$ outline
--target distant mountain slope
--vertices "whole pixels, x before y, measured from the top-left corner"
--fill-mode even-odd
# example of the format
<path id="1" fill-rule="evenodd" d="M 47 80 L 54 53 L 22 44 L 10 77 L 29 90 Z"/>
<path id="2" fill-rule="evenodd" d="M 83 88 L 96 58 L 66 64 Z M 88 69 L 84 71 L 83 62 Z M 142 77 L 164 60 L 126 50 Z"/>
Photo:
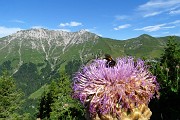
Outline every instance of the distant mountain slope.
<path id="1" fill-rule="evenodd" d="M 155 57 L 159 57 L 159 56 L 162 52 L 164 46 L 165 45 L 160 43 L 162 42 L 158 40 L 158 39 L 148 35 L 143 34 L 145 35 L 142 35 L 136 38 L 131 39 L 126 41 L 125 46 L 125 52 L 129 55 L 141 57 L 149 57 L 153 58 Z"/>
<path id="2" fill-rule="evenodd" d="M 44 60 L 50 61 L 52 67 L 57 63 L 58 59 L 64 60 L 66 61 L 71 59 L 75 57 L 81 59 L 82 62 L 85 59 L 101 56 L 105 53 L 109 53 L 115 56 L 115 57 L 125 55 L 130 55 L 140 57 L 159 57 L 168 38 L 166 37 L 159 38 L 155 38 L 151 36 L 145 34 L 138 37 L 127 40 L 121 41 L 123 40 L 116 40 L 105 38 L 100 37 L 92 33 L 83 30 L 76 32 L 55 31 L 51 30 L 43 29 L 32 29 L 28 30 L 23 30 L 16 33 L 0 39 L 0 63 L 7 60 L 13 60 L 15 64 L 19 64 L 19 67 L 22 63 L 30 61 L 36 63 L 42 62 Z M 180 38 L 177 37 L 178 41 Z"/>
<path id="3" fill-rule="evenodd" d="M 157 58 L 161 56 L 159 55 L 161 55 L 163 51 L 165 46 L 166 46 L 166 43 L 169 37 L 167 36 L 168 37 L 163 37 L 157 38 L 150 36 L 146 34 L 144 34 L 136 38 L 130 39 L 126 41 L 125 53 L 132 56 L 140 57 L 153 58 Z M 176 37 L 176 42 L 179 43 L 180 43 L 180 37 Z"/>
<path id="4" fill-rule="evenodd" d="M 74 59 L 79 59 L 82 63 L 88 61 L 89 59 L 101 57 L 106 53 L 113 54 L 111 55 L 115 57 L 129 55 L 139 57 L 151 57 L 149 58 L 159 57 L 165 45 L 166 41 L 169 37 L 156 38 L 145 34 L 138 37 L 126 40 L 114 40 L 112 39 L 99 37 L 98 35 L 82 30 L 75 32 L 56 31 L 44 29 L 31 29 L 27 30 L 23 30 L 11 35 L 1 38 L 0 39 L 0 63 L 9 60 L 13 61 L 13 66 L 21 66 L 22 64 L 27 62 L 40 63 L 44 62 L 45 59 L 50 63 L 52 68 L 58 64 L 65 63 Z M 178 41 L 180 41 L 180 37 L 177 37 Z"/>
<path id="5" fill-rule="evenodd" d="M 8 60 L 12 60 L 15 64 L 22 65 L 22 64 L 30 61 L 34 63 L 38 63 L 42 62 L 46 60 L 50 62 L 52 67 L 55 65 L 57 60 L 68 51 L 70 47 L 75 46 L 78 44 L 81 44 L 87 41 L 93 40 L 92 41 L 97 40 L 98 36 L 94 34 L 83 30 L 76 32 L 53 31 L 51 31 L 44 29 L 31 29 L 29 30 L 23 30 L 11 35 L 0 39 L 0 56 L 1 56 L 0 60 L 1 64 L 4 61 Z"/>

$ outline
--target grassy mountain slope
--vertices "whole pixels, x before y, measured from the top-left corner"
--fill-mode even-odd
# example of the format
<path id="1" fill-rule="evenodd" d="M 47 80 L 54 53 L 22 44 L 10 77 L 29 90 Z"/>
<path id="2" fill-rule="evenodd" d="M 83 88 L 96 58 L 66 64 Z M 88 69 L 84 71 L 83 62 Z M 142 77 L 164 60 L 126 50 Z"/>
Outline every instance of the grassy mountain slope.
<path id="1" fill-rule="evenodd" d="M 96 35 L 92 33 L 85 31 L 76 32 L 72 33 L 59 33 L 54 31 L 50 31 L 45 29 L 36 30 L 35 28 L 31 30 L 25 30 L 20 32 L 0 39 L 0 61 L 1 65 L 4 61 L 10 60 L 15 72 L 23 63 L 31 62 L 36 64 L 43 63 L 47 60 L 50 64 L 52 69 L 54 69 L 56 65 L 60 66 L 61 65 L 65 66 L 68 61 L 72 61 L 73 59 L 77 59 L 84 63 L 93 58 L 97 58 L 102 57 L 105 53 L 109 53 L 114 57 L 124 56 L 128 55 L 138 57 L 155 58 L 160 56 L 167 41 L 168 37 L 155 38 L 146 34 L 139 36 L 139 37 L 126 40 L 115 40 L 107 38 L 103 38 Z M 176 37 L 178 42 L 180 41 L 180 37 Z"/>

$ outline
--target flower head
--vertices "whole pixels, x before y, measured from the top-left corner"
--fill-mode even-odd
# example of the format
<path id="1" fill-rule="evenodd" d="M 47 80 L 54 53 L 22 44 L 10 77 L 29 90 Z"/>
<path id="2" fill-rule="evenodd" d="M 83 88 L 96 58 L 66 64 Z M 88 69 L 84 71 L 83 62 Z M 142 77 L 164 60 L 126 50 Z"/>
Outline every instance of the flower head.
<path id="1" fill-rule="evenodd" d="M 148 104 L 150 100 L 154 95 L 158 91 L 159 87 L 158 83 L 156 81 L 156 77 L 151 74 L 147 69 L 147 67 L 143 61 L 139 59 L 137 60 L 131 57 L 126 57 L 120 59 L 120 58 L 116 60 L 117 64 L 113 67 L 106 67 L 106 61 L 104 60 L 95 60 L 90 64 L 86 66 L 83 67 L 82 70 L 75 75 L 74 80 L 73 90 L 74 90 L 73 96 L 81 101 L 84 105 L 88 104 L 88 108 L 91 115 L 93 115 L 97 113 L 105 114 L 109 113 L 118 115 L 120 109 L 129 110 L 131 110 L 136 106 L 143 103 Z"/>

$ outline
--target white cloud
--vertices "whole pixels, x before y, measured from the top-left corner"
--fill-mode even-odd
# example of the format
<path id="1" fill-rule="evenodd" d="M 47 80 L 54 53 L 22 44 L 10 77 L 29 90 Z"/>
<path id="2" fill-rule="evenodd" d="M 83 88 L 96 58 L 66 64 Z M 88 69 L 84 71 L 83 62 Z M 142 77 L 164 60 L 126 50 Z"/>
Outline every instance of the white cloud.
<path id="1" fill-rule="evenodd" d="M 71 32 L 71 30 L 69 29 L 53 29 L 59 31 Z"/>
<path id="2" fill-rule="evenodd" d="M 151 0 L 145 4 L 139 6 L 138 9 L 139 10 L 149 10 L 156 9 L 160 9 L 164 8 L 165 9 L 174 7 L 179 5 L 180 3 L 180 1 L 178 0 Z"/>
<path id="3" fill-rule="evenodd" d="M 138 6 L 137 10 L 141 12 L 144 18 L 145 17 L 149 17 L 157 15 L 164 13 L 168 13 L 171 14 L 169 13 L 173 14 L 172 13 L 176 14 L 178 13 L 179 15 L 179 11 L 175 10 L 179 8 L 180 8 L 180 0 L 151 0 L 146 3 L 142 5 Z"/>
<path id="4" fill-rule="evenodd" d="M 165 29 L 175 28 L 177 26 L 165 26 L 167 27 L 162 27 Z"/>
<path id="5" fill-rule="evenodd" d="M 0 26 L 0 37 L 3 37 L 17 32 L 18 31 L 23 30 L 20 28 L 10 28 L 2 26 Z"/>
<path id="6" fill-rule="evenodd" d="M 163 13 L 161 12 L 153 12 L 151 13 L 146 14 L 142 17 L 149 17 L 157 15 Z"/>
<path id="7" fill-rule="evenodd" d="M 119 30 L 127 28 L 131 26 L 130 24 L 123 24 L 125 25 L 121 25 L 113 29 L 115 30 Z"/>
<path id="8" fill-rule="evenodd" d="M 180 22 L 180 20 L 176 20 L 174 21 L 167 24 L 179 24 Z"/>
<path id="9" fill-rule="evenodd" d="M 46 29 L 46 27 L 42 26 L 38 25 L 40 26 L 32 26 L 31 28 L 35 29 L 44 28 Z"/>
<path id="10" fill-rule="evenodd" d="M 122 20 L 129 19 L 129 16 L 125 15 L 116 15 L 115 18 L 117 20 Z"/>
<path id="11" fill-rule="evenodd" d="M 11 22 L 20 23 L 24 24 L 22 23 L 26 23 L 24 21 L 16 19 L 12 20 L 9 21 Z"/>
<path id="12" fill-rule="evenodd" d="M 148 26 L 142 28 L 138 28 L 134 30 L 142 30 L 147 32 L 151 32 L 156 31 L 162 29 L 160 28 L 166 25 L 164 24 L 158 24 L 160 25 Z"/>
<path id="13" fill-rule="evenodd" d="M 83 23 L 73 21 L 69 23 L 60 23 L 59 27 L 60 26 L 61 27 L 72 27 L 81 26 L 82 24 Z"/>
<path id="14" fill-rule="evenodd" d="M 178 10 L 174 10 L 169 12 L 169 14 L 173 15 L 180 14 L 180 9 Z"/>
<path id="15" fill-rule="evenodd" d="M 137 28 L 133 30 L 142 30 L 147 32 L 151 32 L 156 31 L 163 29 L 171 29 L 176 27 L 176 24 L 180 23 L 180 20 L 178 20 L 171 22 L 167 23 L 159 24 L 151 26 L 147 26 L 142 28 Z"/>

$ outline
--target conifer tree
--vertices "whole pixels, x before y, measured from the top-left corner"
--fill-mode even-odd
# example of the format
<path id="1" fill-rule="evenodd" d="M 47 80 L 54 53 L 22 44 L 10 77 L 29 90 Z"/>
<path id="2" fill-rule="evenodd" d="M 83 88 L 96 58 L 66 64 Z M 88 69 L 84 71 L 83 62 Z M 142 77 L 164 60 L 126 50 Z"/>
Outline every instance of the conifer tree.
<path id="1" fill-rule="evenodd" d="M 18 110 L 20 109 L 22 103 L 22 99 L 21 99 L 23 95 L 23 93 L 18 89 L 17 88 L 14 81 L 12 77 L 9 77 L 7 73 L 5 73 L 1 76 L 0 77 L 0 118 L 5 120 L 6 119 L 10 120 L 13 119 L 13 120 L 19 118 L 20 118 L 20 116 L 17 111 Z"/>
<path id="2" fill-rule="evenodd" d="M 41 98 L 40 102 L 38 118 L 45 119 L 60 120 L 64 120 L 68 119 L 69 120 L 74 119 L 72 120 L 77 120 L 81 119 L 81 120 L 85 119 L 84 116 L 84 110 L 81 104 L 77 100 L 73 99 L 71 95 L 72 91 L 71 85 L 71 81 L 67 75 L 63 72 L 64 73 L 60 73 L 60 78 L 56 80 L 53 80 L 46 91 L 44 93 Z"/>
<path id="3" fill-rule="evenodd" d="M 155 110 L 154 114 L 153 114 L 151 119 L 154 120 L 156 120 L 158 115 L 159 116 L 161 116 L 158 118 L 170 120 L 180 119 L 180 105 L 176 104 L 180 101 L 180 86 L 179 88 L 180 82 L 180 72 L 179 68 L 180 64 L 180 49 L 178 44 L 176 43 L 175 42 L 175 38 L 176 37 L 172 36 L 168 39 L 167 45 L 164 50 L 164 52 L 161 57 L 159 62 L 158 62 L 154 65 L 154 69 L 152 71 L 154 75 L 155 75 L 157 80 L 160 84 L 160 94 L 161 92 L 160 98 L 158 102 L 155 103 L 158 105 L 155 105 L 157 107 Z M 150 106 L 154 106 L 151 103 Z M 155 115 L 156 113 L 156 116 L 153 115 Z"/>
<path id="4" fill-rule="evenodd" d="M 175 38 L 176 37 L 172 36 L 168 39 L 167 46 L 164 51 L 164 54 L 162 55 L 160 63 L 161 67 L 161 73 L 162 71 L 164 75 L 161 76 L 165 76 L 165 83 L 166 85 L 161 87 L 165 87 L 167 88 L 166 90 L 168 89 L 173 92 L 177 93 L 179 90 L 179 82 L 180 72 L 179 68 L 180 64 L 180 49 L 177 44 L 176 42 L 175 44 Z"/>

